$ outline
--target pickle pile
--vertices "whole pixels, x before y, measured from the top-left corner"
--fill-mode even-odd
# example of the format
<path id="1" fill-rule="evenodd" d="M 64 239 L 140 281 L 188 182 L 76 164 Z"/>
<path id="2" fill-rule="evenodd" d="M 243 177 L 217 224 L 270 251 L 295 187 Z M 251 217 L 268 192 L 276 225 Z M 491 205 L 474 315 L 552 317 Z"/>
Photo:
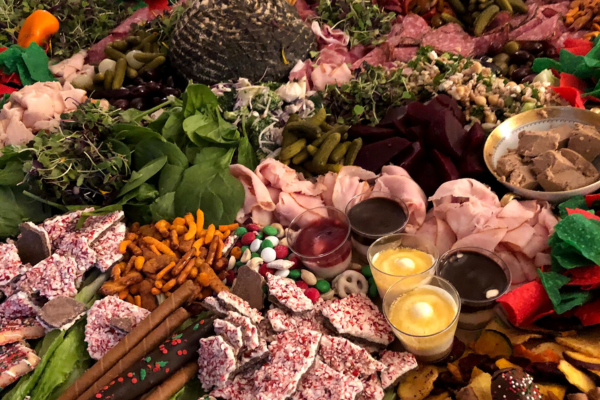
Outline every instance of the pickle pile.
<path id="1" fill-rule="evenodd" d="M 341 125 L 330 125 L 325 122 L 326 116 L 326 110 L 322 108 L 313 116 L 302 120 L 295 114 L 291 115 L 283 131 L 282 149 L 279 158 L 281 162 L 302 173 L 307 177 L 324 174 L 328 172 L 339 172 L 343 165 L 353 165 L 357 155 L 362 146 L 362 139 L 358 138 L 348 142 L 348 133 L 349 126 Z"/>
<path id="2" fill-rule="evenodd" d="M 445 12 L 439 14 L 435 14 L 432 20 L 432 26 L 438 27 L 446 23 L 457 23 L 466 30 L 471 29 L 475 36 L 481 36 L 487 27 L 500 11 L 506 11 L 511 14 L 516 13 L 527 13 L 528 7 L 522 0 L 447 0 L 455 15 Z"/>

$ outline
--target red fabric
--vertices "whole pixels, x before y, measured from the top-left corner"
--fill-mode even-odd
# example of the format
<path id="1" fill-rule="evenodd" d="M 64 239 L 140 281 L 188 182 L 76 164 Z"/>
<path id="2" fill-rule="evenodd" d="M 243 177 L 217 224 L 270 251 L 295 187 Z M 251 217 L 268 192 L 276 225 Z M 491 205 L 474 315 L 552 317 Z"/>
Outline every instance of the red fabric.
<path id="1" fill-rule="evenodd" d="M 577 89 L 578 93 L 583 93 L 587 86 L 585 82 L 581 79 L 571 74 L 565 73 L 564 72 L 560 74 L 560 87 L 569 87 Z"/>
<path id="2" fill-rule="evenodd" d="M 600 221 L 600 217 L 588 211 L 580 209 L 574 209 L 566 208 L 568 215 L 577 214 L 583 215 L 584 216 L 588 219 Z"/>
<path id="3" fill-rule="evenodd" d="M 590 326 L 600 324 L 600 298 L 594 301 L 586 304 L 579 307 L 574 310 L 574 315 L 581 321 L 584 326 Z"/>
<path id="4" fill-rule="evenodd" d="M 574 47 L 570 47 L 566 48 L 563 49 L 575 55 L 581 56 L 585 56 L 591 49 L 591 45 L 590 47 L 586 46 L 578 46 Z"/>
<path id="5" fill-rule="evenodd" d="M 585 198 L 586 203 L 589 208 L 592 208 L 595 201 L 600 201 L 600 194 L 592 194 L 590 195 L 586 195 Z"/>
<path id="6" fill-rule="evenodd" d="M 589 100 L 596 101 L 600 101 L 599 99 L 591 96 L 581 96 L 585 91 L 587 85 L 583 80 L 571 74 L 562 72 L 560 75 L 560 87 L 553 87 L 553 90 L 557 93 L 564 99 L 569 102 L 571 106 L 579 108 L 584 108 L 585 103 Z"/>
<path id="7" fill-rule="evenodd" d="M 506 294 L 497 300 L 503 307 L 506 312 L 508 318 L 511 323 L 516 326 L 527 326 L 544 316 L 549 315 L 554 313 L 552 304 L 542 284 L 538 281 L 534 281 L 521 286 Z"/>

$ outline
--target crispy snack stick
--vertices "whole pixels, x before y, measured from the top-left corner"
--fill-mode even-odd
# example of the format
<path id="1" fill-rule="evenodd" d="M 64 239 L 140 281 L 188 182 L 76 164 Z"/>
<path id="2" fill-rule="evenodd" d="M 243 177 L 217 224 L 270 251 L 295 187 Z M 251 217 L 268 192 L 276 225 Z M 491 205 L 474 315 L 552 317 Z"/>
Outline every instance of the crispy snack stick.
<path id="1" fill-rule="evenodd" d="M 189 381 L 197 374 L 199 368 L 197 362 L 190 362 L 162 383 L 146 396 L 144 396 L 145 399 L 160 400 L 168 400 L 184 386 Z"/>
<path id="2" fill-rule="evenodd" d="M 208 275 L 208 286 L 217 293 L 224 291 L 229 291 L 229 289 L 218 277 L 215 272 L 210 266 L 210 265 L 205 262 L 198 266 L 200 272 Z M 202 274 L 198 275 L 199 278 Z M 197 282 L 201 284 L 203 283 Z"/>
<path id="3" fill-rule="evenodd" d="M 81 376 L 58 400 L 74 400 L 91 387 L 102 376 L 116 364 L 128 353 L 136 346 L 154 329 L 178 308 L 189 299 L 194 292 L 194 284 L 190 281 L 183 284 L 176 292 L 161 304 L 146 318 L 137 326 L 122 340 Z"/>
<path id="4" fill-rule="evenodd" d="M 213 323 L 216 317 L 211 315 L 196 323 L 191 325 L 179 334 L 174 335 L 153 351 L 137 357 L 136 362 L 129 367 L 121 370 L 120 374 L 111 381 L 101 386 L 99 391 L 91 394 L 87 397 L 82 397 L 81 400 L 102 400 L 106 399 L 131 400 L 135 399 L 167 380 L 189 363 L 197 360 L 200 339 L 214 334 Z"/>

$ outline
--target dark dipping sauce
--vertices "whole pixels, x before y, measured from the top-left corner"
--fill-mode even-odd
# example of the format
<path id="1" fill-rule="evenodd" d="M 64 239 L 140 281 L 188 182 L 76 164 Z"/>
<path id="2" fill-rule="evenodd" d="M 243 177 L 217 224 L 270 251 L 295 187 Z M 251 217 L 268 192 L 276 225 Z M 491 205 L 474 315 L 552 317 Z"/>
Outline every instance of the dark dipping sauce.
<path id="1" fill-rule="evenodd" d="M 407 216 L 402 206 L 397 202 L 391 199 L 383 197 L 373 197 L 364 200 L 354 206 L 349 210 L 347 215 L 353 231 L 352 234 L 354 239 L 365 245 L 370 244 L 380 237 L 387 234 L 394 233 L 404 226 L 407 220 Z M 362 236 L 366 234 L 371 237 Z"/>
<path id="2" fill-rule="evenodd" d="M 449 281 L 456 289 L 463 300 L 480 301 L 492 300 L 486 297 L 486 292 L 490 290 L 497 289 L 500 295 L 504 292 L 508 285 L 507 277 L 501 266 L 493 260 L 486 256 L 477 252 L 463 251 L 446 259 L 442 266 L 440 273 L 441 277 Z M 460 253 L 463 257 L 457 257 Z"/>

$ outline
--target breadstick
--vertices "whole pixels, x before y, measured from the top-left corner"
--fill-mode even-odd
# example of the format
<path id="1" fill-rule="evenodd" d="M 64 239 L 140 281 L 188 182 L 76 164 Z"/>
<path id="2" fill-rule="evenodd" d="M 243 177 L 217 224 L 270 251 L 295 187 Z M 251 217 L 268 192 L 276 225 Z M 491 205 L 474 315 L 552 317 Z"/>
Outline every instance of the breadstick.
<path id="1" fill-rule="evenodd" d="M 186 265 L 179 275 L 176 280 L 177 284 L 180 285 L 184 283 L 187 279 L 191 271 L 195 264 L 195 260 L 191 259 Z"/>
<path id="2" fill-rule="evenodd" d="M 179 274 L 183 269 L 187 263 L 191 258 L 195 256 L 196 250 L 195 248 L 192 248 L 179 259 L 176 266 L 173 268 L 172 273 L 175 276 L 179 275 Z"/>
<path id="3" fill-rule="evenodd" d="M 146 399 L 149 400 L 168 400 L 184 386 L 189 381 L 197 374 L 199 368 L 197 362 L 190 362 L 176 372 L 159 386 L 154 389 Z"/>
<path id="4" fill-rule="evenodd" d="M 206 259 L 206 264 L 207 262 L 209 265 L 213 265 L 212 264 L 215 259 L 216 252 L 218 247 L 219 239 L 219 237 L 215 235 L 210 243 L 210 245 Z"/>

